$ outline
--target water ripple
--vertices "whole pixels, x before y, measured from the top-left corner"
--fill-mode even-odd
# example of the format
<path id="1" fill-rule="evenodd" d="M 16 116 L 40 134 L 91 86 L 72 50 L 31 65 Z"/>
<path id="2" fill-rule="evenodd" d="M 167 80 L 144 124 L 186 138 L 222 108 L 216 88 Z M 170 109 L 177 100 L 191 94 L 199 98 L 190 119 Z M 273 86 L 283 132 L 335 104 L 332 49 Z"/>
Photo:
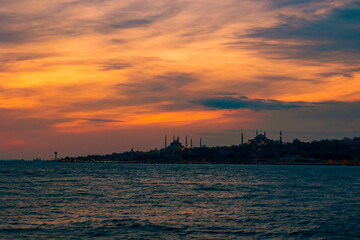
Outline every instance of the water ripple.
<path id="1" fill-rule="evenodd" d="M 59 239 L 86 239 L 90 238 L 103 239 L 235 239 L 244 238 L 267 239 L 282 238 L 301 239 L 305 238 L 328 239 L 357 239 L 360 235 L 358 224 L 360 220 L 360 168 L 341 166 L 258 166 L 236 165 L 193 165 L 115 164 L 24 162 L 1 162 L 0 183 L 0 239 Z"/>

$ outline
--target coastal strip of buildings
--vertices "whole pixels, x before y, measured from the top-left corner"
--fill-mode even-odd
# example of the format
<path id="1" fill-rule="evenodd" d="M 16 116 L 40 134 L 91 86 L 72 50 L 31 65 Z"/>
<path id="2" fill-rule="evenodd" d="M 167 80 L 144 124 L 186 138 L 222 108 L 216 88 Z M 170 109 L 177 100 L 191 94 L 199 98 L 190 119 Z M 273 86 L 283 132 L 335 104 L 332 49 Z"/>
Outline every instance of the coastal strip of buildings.
<path id="1" fill-rule="evenodd" d="M 146 151 L 135 151 L 133 150 L 121 153 L 115 153 L 104 155 L 93 155 L 74 157 L 67 157 L 60 159 L 56 159 L 57 151 L 54 159 L 63 162 L 107 162 L 130 163 L 178 163 L 185 164 L 187 163 L 200 164 L 210 163 L 215 164 L 311 164 L 316 165 L 323 164 L 340 165 L 360 165 L 360 137 L 351 139 L 347 138 L 340 140 L 325 140 L 309 142 L 303 142 L 297 139 L 290 143 L 284 143 L 282 140 L 282 131 L 279 132 L 279 139 L 275 140 L 267 138 L 266 132 L 260 134 L 256 131 L 255 137 L 245 142 L 243 133 L 241 133 L 241 142 L 239 145 L 215 147 L 208 147 L 202 144 L 201 137 L 199 147 L 193 147 L 193 139 L 185 136 L 185 143 L 180 142 L 180 138 L 173 136 L 171 141 L 165 136 L 163 148 Z"/>

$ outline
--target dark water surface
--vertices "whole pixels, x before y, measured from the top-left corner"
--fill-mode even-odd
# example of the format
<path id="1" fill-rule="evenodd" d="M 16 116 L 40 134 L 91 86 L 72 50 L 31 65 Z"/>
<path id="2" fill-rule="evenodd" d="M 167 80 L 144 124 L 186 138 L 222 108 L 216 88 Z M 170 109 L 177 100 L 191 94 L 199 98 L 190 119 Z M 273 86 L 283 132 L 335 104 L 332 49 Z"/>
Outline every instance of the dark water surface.
<path id="1" fill-rule="evenodd" d="M 348 166 L 287 166 L 243 165 L 189 165 L 65 163 L 0 161 L 0 239 L 7 239 L 183 239 L 239 239 L 244 238 L 257 239 L 272 238 L 313 239 L 353 239 L 360 238 L 360 168 Z"/>

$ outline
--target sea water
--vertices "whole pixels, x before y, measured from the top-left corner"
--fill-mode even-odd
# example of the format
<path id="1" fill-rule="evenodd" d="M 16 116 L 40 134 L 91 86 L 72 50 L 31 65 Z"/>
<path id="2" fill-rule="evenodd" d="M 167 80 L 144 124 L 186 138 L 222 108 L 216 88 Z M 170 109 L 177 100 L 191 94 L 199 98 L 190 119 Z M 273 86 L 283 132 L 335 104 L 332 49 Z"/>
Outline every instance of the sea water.
<path id="1" fill-rule="evenodd" d="M 0 161 L 0 239 L 203 239 L 281 239 L 285 238 L 298 239 L 353 239 L 360 238 L 360 167 L 348 166 L 335 166 L 213 165 L 137 164 L 33 162 L 19 161 Z"/>

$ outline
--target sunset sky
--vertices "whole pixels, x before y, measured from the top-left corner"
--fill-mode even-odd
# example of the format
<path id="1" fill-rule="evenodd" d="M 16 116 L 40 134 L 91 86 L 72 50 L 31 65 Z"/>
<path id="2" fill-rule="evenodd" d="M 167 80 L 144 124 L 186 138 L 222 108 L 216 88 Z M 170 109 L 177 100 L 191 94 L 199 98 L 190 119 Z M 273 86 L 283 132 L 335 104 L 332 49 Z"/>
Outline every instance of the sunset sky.
<path id="1" fill-rule="evenodd" d="M 242 130 L 246 139 L 254 138 L 255 130 L 266 131 L 270 138 L 277 139 L 279 131 L 283 131 L 284 141 L 291 141 L 295 138 L 305 141 L 360 136 L 360 1 L 332 0 L 139 0 L 22 0 L 0 0 L 0 159 L 14 159 L 53 158 L 53 151 L 59 151 L 59 157 L 118 152 L 130 150 L 145 150 L 164 147 L 164 136 L 179 135 L 182 141 L 187 133 L 197 147 L 200 136 L 207 146 L 239 144 Z"/>

